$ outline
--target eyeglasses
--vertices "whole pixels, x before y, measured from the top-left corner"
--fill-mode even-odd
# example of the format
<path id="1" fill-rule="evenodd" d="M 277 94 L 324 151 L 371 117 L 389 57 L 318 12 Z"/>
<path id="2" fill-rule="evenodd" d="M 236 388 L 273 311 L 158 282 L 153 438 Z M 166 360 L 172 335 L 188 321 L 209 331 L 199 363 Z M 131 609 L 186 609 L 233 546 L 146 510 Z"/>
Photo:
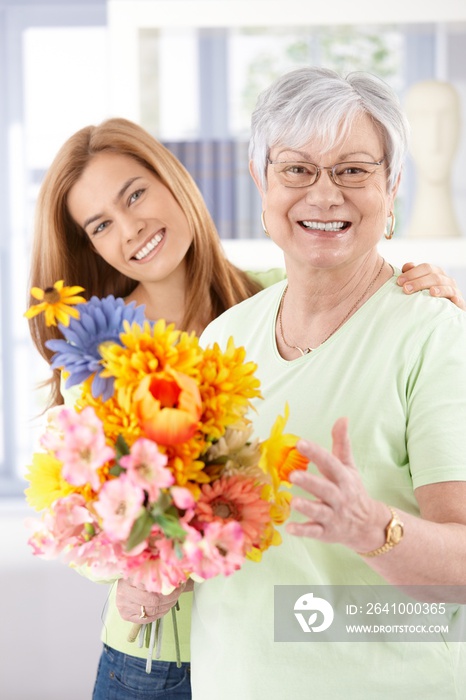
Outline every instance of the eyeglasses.
<path id="1" fill-rule="evenodd" d="M 350 188 L 361 188 L 365 187 L 364 183 L 376 170 L 385 160 L 385 156 L 377 162 L 370 162 L 354 161 L 338 163 L 330 167 L 320 167 L 314 164 L 305 162 L 292 162 L 272 161 L 268 158 L 268 163 L 273 166 L 276 173 L 281 184 L 287 187 L 294 188 L 307 187 L 315 184 L 319 178 L 323 170 L 327 170 L 330 178 L 333 183 L 339 187 Z"/>

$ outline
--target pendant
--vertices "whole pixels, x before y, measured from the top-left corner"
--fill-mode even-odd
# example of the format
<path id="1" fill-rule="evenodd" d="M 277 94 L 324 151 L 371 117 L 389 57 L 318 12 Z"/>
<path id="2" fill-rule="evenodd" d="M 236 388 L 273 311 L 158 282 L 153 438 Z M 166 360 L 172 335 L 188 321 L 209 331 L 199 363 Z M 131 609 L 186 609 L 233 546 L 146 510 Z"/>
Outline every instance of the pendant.
<path id="1" fill-rule="evenodd" d="M 297 349 L 300 352 L 301 356 L 304 356 L 312 352 L 313 348 L 308 347 L 304 349 L 301 349 L 301 348 L 297 346 L 292 346 L 295 348 L 293 349 Z"/>

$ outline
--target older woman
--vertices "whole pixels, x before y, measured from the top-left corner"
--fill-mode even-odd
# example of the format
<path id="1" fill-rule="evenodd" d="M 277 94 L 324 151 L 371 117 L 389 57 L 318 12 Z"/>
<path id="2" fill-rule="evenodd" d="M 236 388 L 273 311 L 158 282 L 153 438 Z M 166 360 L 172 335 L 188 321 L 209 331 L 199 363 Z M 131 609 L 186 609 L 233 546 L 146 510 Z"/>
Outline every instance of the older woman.
<path id="1" fill-rule="evenodd" d="M 193 697 L 254 700 L 391 698 L 458 699 L 466 697 L 466 645 L 441 640 L 424 642 L 421 633 L 411 641 L 387 637 L 353 642 L 349 636 L 321 636 L 311 628 L 319 609 L 303 620 L 310 633 L 297 643 L 273 640 L 285 618 L 296 624 L 294 610 L 274 607 L 274 586 L 298 586 L 318 596 L 316 586 L 326 586 L 333 603 L 366 585 L 368 602 L 377 590 L 380 601 L 404 586 L 414 585 L 420 598 L 445 600 L 440 620 L 435 606 L 427 604 L 427 619 L 447 624 L 451 632 L 459 622 L 466 572 L 466 315 L 444 299 L 432 300 L 422 293 L 409 300 L 397 284 L 398 271 L 380 256 L 377 245 L 381 237 L 392 233 L 394 204 L 406 145 L 407 123 L 394 94 L 383 82 L 368 74 L 354 73 L 344 80 L 330 70 L 305 68 L 286 74 L 261 95 L 253 115 L 250 170 L 262 197 L 264 228 L 283 251 L 288 278 L 224 313 L 207 327 L 201 342 L 225 344 L 230 335 L 258 364 L 264 401 L 257 402 L 256 433 L 263 438 L 287 401 L 290 408 L 289 430 L 303 437 L 298 448 L 310 460 L 308 471 L 293 473 L 294 515 L 283 531 L 283 545 L 266 552 L 260 565 L 252 564 L 230 577 L 211 580 L 195 586 L 192 640 Z"/>

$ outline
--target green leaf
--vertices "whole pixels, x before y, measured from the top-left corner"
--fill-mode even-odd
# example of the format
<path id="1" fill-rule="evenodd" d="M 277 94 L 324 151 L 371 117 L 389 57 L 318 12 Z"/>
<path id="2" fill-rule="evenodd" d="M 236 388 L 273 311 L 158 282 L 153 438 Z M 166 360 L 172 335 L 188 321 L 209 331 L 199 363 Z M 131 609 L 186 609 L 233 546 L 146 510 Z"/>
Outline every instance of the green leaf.
<path id="1" fill-rule="evenodd" d="M 183 541 L 186 537 L 186 531 L 182 527 L 179 522 L 178 518 L 168 514 L 157 515 L 154 519 L 156 524 L 158 524 L 161 528 L 166 537 Z"/>
<path id="2" fill-rule="evenodd" d="M 115 443 L 116 455 L 118 460 L 123 456 L 130 454 L 130 450 L 128 445 L 121 434 L 117 438 Z"/>
<path id="3" fill-rule="evenodd" d="M 221 455 L 211 460 L 205 461 L 205 465 L 207 466 L 214 465 L 225 465 L 230 457 L 227 455 Z"/>
<path id="4" fill-rule="evenodd" d="M 148 536 L 155 521 L 151 514 L 146 510 L 144 509 L 141 514 L 133 524 L 126 546 L 126 550 L 129 551 L 142 542 Z"/>
<path id="5" fill-rule="evenodd" d="M 154 517 L 161 515 L 163 515 L 172 504 L 172 500 L 170 495 L 168 493 L 161 491 L 158 500 L 152 504 L 151 511 L 151 515 Z"/>
<path id="6" fill-rule="evenodd" d="M 155 621 L 154 623 L 150 623 L 145 625 L 145 635 L 144 644 L 146 648 L 149 648 L 150 644 L 150 640 L 152 627 L 152 624 L 156 624 Z"/>
<path id="7" fill-rule="evenodd" d="M 95 534 L 95 529 L 92 523 L 88 522 L 84 524 L 84 537 L 85 541 L 88 541 L 93 538 L 96 533 Z"/>
<path id="8" fill-rule="evenodd" d="M 181 560 L 183 557 L 183 551 L 181 547 L 181 543 L 180 542 L 175 540 L 174 544 L 174 548 L 175 554 L 178 560 Z"/>
<path id="9" fill-rule="evenodd" d="M 126 470 L 122 468 L 119 464 L 115 464 L 109 469 L 109 473 L 114 476 L 118 476 L 122 473 L 126 471 Z"/>

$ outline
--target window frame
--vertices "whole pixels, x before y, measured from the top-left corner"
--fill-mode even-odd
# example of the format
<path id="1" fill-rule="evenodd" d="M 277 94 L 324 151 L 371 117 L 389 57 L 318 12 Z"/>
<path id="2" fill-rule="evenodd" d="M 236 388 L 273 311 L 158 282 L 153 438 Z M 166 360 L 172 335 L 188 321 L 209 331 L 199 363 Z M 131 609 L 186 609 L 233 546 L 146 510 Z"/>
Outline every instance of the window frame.
<path id="1" fill-rule="evenodd" d="M 18 293 L 22 302 L 26 303 L 27 293 L 15 276 L 14 254 L 30 254 L 26 247 L 28 222 L 24 213 L 25 190 L 24 183 L 24 119 L 22 37 L 26 30 L 39 27 L 64 27 L 107 26 L 107 5 L 105 0 L 84 0 L 54 4 L 54 0 L 46 4 L 24 0 L 19 8 L 13 4 L 15 0 L 2 0 L 0 8 L 0 94 L 5 96 L 0 107 L 0 210 L 3 214 L 3 224 L 0 236 L 0 316 L 1 320 L 0 355 L 1 368 L 0 399 L 2 403 L 1 419 L 3 438 L 3 453 L 0 457 L 0 499 L 21 497 L 26 483 L 17 472 L 15 453 L 21 437 L 18 433 L 25 428 L 16 421 L 17 391 L 16 383 L 18 356 L 25 347 L 27 339 L 17 332 L 19 323 L 25 323 L 24 318 L 18 319 L 13 307 L 13 298 Z"/>

